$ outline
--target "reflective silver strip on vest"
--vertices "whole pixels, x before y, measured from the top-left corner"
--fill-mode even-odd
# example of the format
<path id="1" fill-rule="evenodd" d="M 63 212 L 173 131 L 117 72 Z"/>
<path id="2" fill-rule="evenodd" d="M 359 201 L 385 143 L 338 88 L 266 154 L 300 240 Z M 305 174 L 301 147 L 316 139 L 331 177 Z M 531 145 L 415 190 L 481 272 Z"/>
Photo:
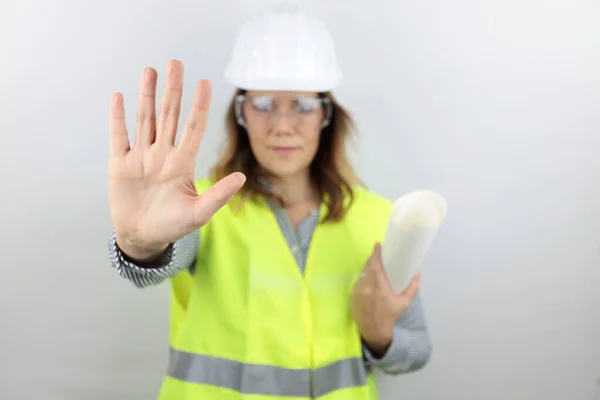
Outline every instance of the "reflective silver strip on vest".
<path id="1" fill-rule="evenodd" d="M 183 352 L 171 348 L 168 372 L 169 377 L 190 383 L 205 384 L 233 390 L 246 394 L 316 398 L 341 389 L 366 385 L 367 377 L 367 372 L 362 358 L 350 358 L 341 360 L 327 366 L 313 370 L 309 369 L 289 369 L 267 365 L 247 364 L 220 358 Z"/>

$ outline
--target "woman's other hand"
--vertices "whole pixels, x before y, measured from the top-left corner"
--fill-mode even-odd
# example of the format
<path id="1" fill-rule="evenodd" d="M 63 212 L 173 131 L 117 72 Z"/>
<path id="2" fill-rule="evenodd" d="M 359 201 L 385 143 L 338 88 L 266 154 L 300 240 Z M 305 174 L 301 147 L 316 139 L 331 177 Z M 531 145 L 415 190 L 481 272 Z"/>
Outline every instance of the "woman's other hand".
<path id="1" fill-rule="evenodd" d="M 383 266 L 380 244 L 376 244 L 373 252 L 367 261 L 359 279 L 354 287 L 351 297 L 351 310 L 357 324 L 363 340 L 369 349 L 380 356 L 384 354 L 391 343 L 395 324 L 398 319 L 410 306 L 419 289 L 420 279 L 420 273 L 417 272 L 406 289 L 399 293 L 393 289 Z"/>

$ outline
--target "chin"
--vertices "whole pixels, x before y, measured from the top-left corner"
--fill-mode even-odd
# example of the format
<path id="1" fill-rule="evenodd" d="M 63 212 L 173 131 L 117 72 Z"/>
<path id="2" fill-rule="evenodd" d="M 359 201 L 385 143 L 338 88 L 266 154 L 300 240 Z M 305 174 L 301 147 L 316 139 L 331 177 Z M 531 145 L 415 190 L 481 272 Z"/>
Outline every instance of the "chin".
<path id="1" fill-rule="evenodd" d="M 306 169 L 306 167 L 294 165 L 286 165 L 282 163 L 278 163 L 275 165 L 270 165 L 266 168 L 265 168 L 268 172 L 274 176 L 279 178 L 283 178 L 292 176 L 297 175 Z"/>

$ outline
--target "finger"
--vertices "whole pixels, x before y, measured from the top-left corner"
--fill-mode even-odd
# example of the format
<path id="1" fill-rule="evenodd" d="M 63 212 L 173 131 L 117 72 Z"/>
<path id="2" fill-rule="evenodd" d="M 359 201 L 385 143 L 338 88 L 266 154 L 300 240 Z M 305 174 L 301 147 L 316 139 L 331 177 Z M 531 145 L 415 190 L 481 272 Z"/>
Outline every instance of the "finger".
<path id="1" fill-rule="evenodd" d="M 122 156 L 130 150 L 130 146 L 126 124 L 124 102 L 123 97 L 121 93 L 115 93 L 111 98 L 109 109 L 109 131 L 110 151 L 110 155 L 114 157 Z"/>
<path id="2" fill-rule="evenodd" d="M 220 180 L 212 186 L 198 198 L 195 207 L 195 213 L 194 220 L 197 227 L 205 225 L 218 210 L 230 201 L 235 194 L 243 185 L 246 179 L 244 174 L 237 172 L 231 174 Z"/>
<path id="3" fill-rule="evenodd" d="M 144 69 L 141 80 L 138 101 L 136 134 L 135 147 L 139 146 L 143 148 L 147 147 L 153 143 L 155 139 L 155 130 L 156 120 L 155 101 L 156 93 L 157 73 L 155 69 L 149 67 Z"/>
<path id="4" fill-rule="evenodd" d="M 167 71 L 161 104 L 156 133 L 157 136 L 156 141 L 167 144 L 174 145 L 179 120 L 183 86 L 183 81 L 184 67 L 183 63 L 177 60 L 171 60 L 167 66 Z"/>
<path id="5" fill-rule="evenodd" d="M 415 297 L 419 290 L 420 286 L 420 273 L 418 270 L 405 290 L 399 294 L 399 296 L 407 300 L 411 301 Z"/>
<path id="6" fill-rule="evenodd" d="M 413 276 L 410 281 L 409 286 L 415 283 L 418 285 L 420 285 L 420 282 L 421 272 L 417 270 Z"/>
<path id="7" fill-rule="evenodd" d="M 211 99 L 211 92 L 212 90 L 210 82 L 206 80 L 202 80 L 197 83 L 195 89 L 194 98 L 190 114 L 187 121 L 181 140 L 178 146 L 181 150 L 195 157 L 197 153 L 205 131 L 208 118 Z"/>

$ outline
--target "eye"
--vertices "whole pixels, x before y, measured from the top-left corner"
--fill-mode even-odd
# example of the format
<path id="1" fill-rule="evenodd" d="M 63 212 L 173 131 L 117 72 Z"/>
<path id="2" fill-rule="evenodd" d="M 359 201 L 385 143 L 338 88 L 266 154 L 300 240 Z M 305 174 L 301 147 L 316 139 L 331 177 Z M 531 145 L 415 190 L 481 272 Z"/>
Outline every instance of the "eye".
<path id="1" fill-rule="evenodd" d="M 260 112 L 269 112 L 273 110 L 273 101 L 272 97 L 266 96 L 257 96 L 251 98 L 251 104 L 254 110 Z"/>
<path id="2" fill-rule="evenodd" d="M 318 111 L 321 106 L 321 99 L 314 97 L 303 97 L 295 100 L 296 111 L 300 113 L 309 113 L 313 112 Z"/>

